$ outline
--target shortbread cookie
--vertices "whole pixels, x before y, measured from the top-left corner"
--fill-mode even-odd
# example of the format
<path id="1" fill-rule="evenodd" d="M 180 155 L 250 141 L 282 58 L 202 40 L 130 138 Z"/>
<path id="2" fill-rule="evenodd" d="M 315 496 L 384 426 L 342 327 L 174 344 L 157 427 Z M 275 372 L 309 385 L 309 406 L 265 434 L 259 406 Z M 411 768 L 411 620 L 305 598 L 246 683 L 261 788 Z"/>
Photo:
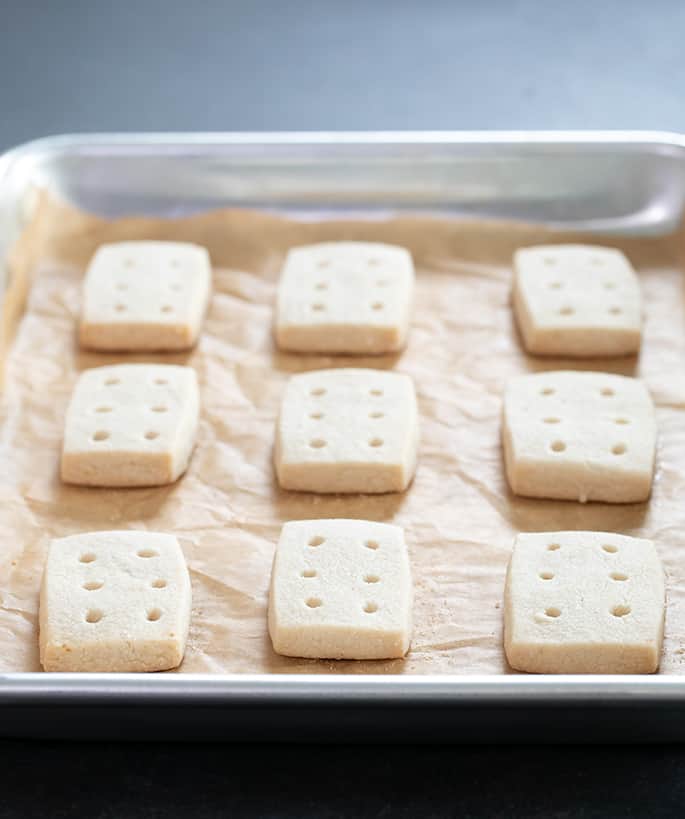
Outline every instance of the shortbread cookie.
<path id="1" fill-rule="evenodd" d="M 83 372 L 77 383 L 67 412 L 60 474 L 65 482 L 93 486 L 120 487 L 151 486 L 172 483 L 186 470 L 194 445 L 198 423 L 199 401 L 196 374 L 191 368 L 171 365 L 133 364 L 96 368 Z"/>
<path id="2" fill-rule="evenodd" d="M 513 493 L 531 497 L 619 503 L 645 501 L 650 494 L 655 460 L 656 426 L 652 400 L 644 384 L 636 379 L 610 374 L 591 372 L 561 371 L 515 377 L 509 384 L 505 393 L 502 431 L 506 472 Z"/>
<path id="3" fill-rule="evenodd" d="M 273 565 L 268 613 L 268 625 L 274 649 L 278 654 L 310 658 L 353 659 L 401 658 L 409 649 L 412 627 L 412 586 L 409 562 L 403 531 L 400 527 L 372 522 L 346 519 L 298 521 L 286 523 L 282 530 Z"/>
<path id="4" fill-rule="evenodd" d="M 628 259 L 618 250 L 601 247 L 577 245 L 549 245 L 519 249 L 514 256 L 514 270 L 513 305 L 526 349 L 533 354 L 583 357 L 625 355 L 638 352 L 641 340 L 642 314 L 640 291 L 637 277 Z"/>
<path id="5" fill-rule="evenodd" d="M 505 650 L 510 665 L 517 670 L 541 673 L 652 673 L 658 668 L 662 644 L 665 606 L 664 573 L 653 541 L 608 533 L 573 531 L 567 532 L 521 534 L 517 537 L 508 570 L 505 591 Z"/>
<path id="6" fill-rule="evenodd" d="M 414 271 L 411 255 L 403 248 L 391 245 L 357 242 L 333 242 L 291 249 L 288 254 L 279 285 L 276 321 L 276 338 L 279 347 L 285 350 L 313 353 L 382 354 L 400 350 L 405 344 L 408 332 L 413 292 Z"/>
<path id="7" fill-rule="evenodd" d="M 176 538 L 171 535 L 130 530 L 88 533 L 53 540 L 50 545 L 43 577 L 40 600 L 40 661 L 46 671 L 132 672 L 165 670 L 178 666 L 183 658 L 189 625 L 191 604 L 191 587 L 183 554 Z"/>
<path id="8" fill-rule="evenodd" d="M 204 247 L 188 243 L 153 241 L 135 241 L 102 245 L 95 253 L 85 277 L 80 332 L 81 346 L 98 350 L 137 351 L 168 351 L 189 349 L 196 343 L 209 299 L 211 287 L 211 268 L 209 256 Z"/>
<path id="9" fill-rule="evenodd" d="M 391 372 L 361 369 L 335 369 L 310 372 L 293 376 L 287 385 L 276 430 L 275 463 L 279 484 L 285 489 L 329 493 L 377 493 L 405 491 L 415 471 L 418 441 L 418 416 L 414 386 L 409 376 Z"/>

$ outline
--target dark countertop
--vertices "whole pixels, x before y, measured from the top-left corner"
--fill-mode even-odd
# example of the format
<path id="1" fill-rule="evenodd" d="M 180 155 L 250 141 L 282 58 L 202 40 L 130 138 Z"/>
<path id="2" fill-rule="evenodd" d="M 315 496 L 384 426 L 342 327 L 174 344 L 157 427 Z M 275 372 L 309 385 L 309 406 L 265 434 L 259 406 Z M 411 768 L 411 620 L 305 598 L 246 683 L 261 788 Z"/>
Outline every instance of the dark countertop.
<path id="1" fill-rule="evenodd" d="M 41 135 L 81 131 L 396 129 L 656 129 L 685 131 L 683 32 L 685 28 L 685 4 L 674 0 L 640 3 L 629 0 L 577 0 L 573 3 L 491 0 L 478 2 L 393 0 L 315 0 L 183 3 L 178 0 L 37 3 L 5 0 L 0 38 L 0 150 Z M 385 817 L 620 817 L 681 815 L 685 799 L 685 751 L 678 747 L 566 748 L 260 746 L 70 743 L 1 741 L 0 817 L 203 817 L 362 816 Z"/>
<path id="2" fill-rule="evenodd" d="M 527 748 L 442 746 L 404 747 L 391 746 L 185 745 L 147 744 L 107 746 L 51 743 L 4 743 L 0 818 L 48 816 L 52 819 L 77 816 L 92 819 L 203 819 L 211 817 L 326 819 L 345 816 L 402 819 L 431 819 L 435 817 L 510 819 L 520 816 L 529 819 L 598 819 L 681 816 L 685 797 L 685 781 L 682 776 L 685 750 L 671 747 Z"/>

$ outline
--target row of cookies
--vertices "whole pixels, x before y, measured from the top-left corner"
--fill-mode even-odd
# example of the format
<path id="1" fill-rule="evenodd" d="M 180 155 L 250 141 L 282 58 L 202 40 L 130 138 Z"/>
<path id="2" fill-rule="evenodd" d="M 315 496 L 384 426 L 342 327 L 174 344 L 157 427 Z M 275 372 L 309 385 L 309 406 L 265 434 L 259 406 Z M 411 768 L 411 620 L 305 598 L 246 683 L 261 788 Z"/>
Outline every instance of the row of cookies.
<path id="1" fill-rule="evenodd" d="M 502 433 L 507 478 L 514 492 L 525 496 L 622 503 L 643 501 L 650 495 L 656 448 L 656 426 L 652 401 L 641 380 L 603 373 L 568 371 L 533 374 L 512 379 L 504 395 Z M 278 481 L 283 489 L 326 493 L 379 493 L 405 490 L 416 468 L 419 434 L 418 410 L 413 382 L 404 374 L 364 369 L 341 368 L 294 375 L 286 386 L 276 426 L 274 457 Z M 159 364 L 123 364 L 90 369 L 80 375 L 67 411 L 60 473 L 65 482 L 93 486 L 127 487 L 163 485 L 175 481 L 185 470 L 194 446 L 200 412 L 196 375 L 191 367 Z"/>
<path id="2" fill-rule="evenodd" d="M 514 545 L 504 589 L 504 645 L 509 664 L 517 670 L 542 673 L 649 673 L 658 669 L 664 630 L 664 572 L 652 541 L 607 533 L 575 532 L 519 534 Z M 178 667 L 183 658 L 191 615 L 191 586 L 183 555 L 175 536 L 131 530 L 82 534 L 55 540 L 50 544 L 40 597 L 40 660 L 46 671 L 157 671 Z M 398 526 L 359 520 L 310 520 L 285 523 L 276 550 L 269 593 L 268 628 L 275 652 L 288 656 L 350 660 L 401 658 L 409 651 L 412 629 L 412 580 L 403 530 Z"/>
<path id="3" fill-rule="evenodd" d="M 39 619 L 40 662 L 46 671 L 150 671 L 174 668 L 183 660 L 191 613 L 191 585 L 183 553 L 176 538 L 170 534 L 131 531 L 78 534 L 51 541 L 41 583 Z M 152 486 L 172 483 L 185 472 L 195 444 L 200 405 L 197 379 L 193 368 L 167 365 L 127 364 L 86 370 L 79 378 L 67 409 L 61 463 L 63 481 L 88 486 Z M 207 250 L 196 245 L 170 242 L 125 242 L 98 248 L 84 278 L 79 340 L 82 347 L 104 351 L 170 351 L 188 349 L 197 342 L 211 293 L 211 267 Z"/>
<path id="4" fill-rule="evenodd" d="M 408 338 L 415 275 L 411 256 L 404 248 L 375 243 L 335 242 L 291 249 L 286 258 L 279 284 L 275 322 L 275 338 L 280 349 L 305 353 L 383 354 L 402 350 Z M 615 356 L 637 353 L 641 343 L 642 311 L 639 283 L 629 260 L 618 250 L 595 246 L 549 245 L 519 249 L 514 255 L 513 307 L 526 349 L 532 354 L 577 357 Z M 83 347 L 104 351 L 169 351 L 190 349 L 197 340 L 211 291 L 211 263 L 205 248 L 187 243 L 139 241 L 102 245 L 94 255 L 85 278 L 79 336 Z"/>
<path id="5" fill-rule="evenodd" d="M 183 658 L 191 616 L 191 586 L 183 554 L 176 538 L 168 534 L 127 530 L 81 534 L 53 540 L 49 547 L 40 596 L 40 660 L 46 671 L 96 671 L 101 672 L 156 671 L 177 667 Z M 412 585 L 408 554 L 402 529 L 394 525 L 350 520 L 292 521 L 284 525 L 273 563 L 268 612 L 268 626 L 274 650 L 282 655 L 315 658 L 379 659 L 405 656 L 410 644 L 412 627 Z"/>
<path id="6" fill-rule="evenodd" d="M 403 248 L 380 244 L 356 242 L 338 242 L 291 249 L 288 254 L 280 278 L 275 321 L 275 337 L 280 349 L 306 353 L 382 354 L 401 350 L 407 341 L 413 297 L 414 271 L 410 254 Z M 154 241 L 133 241 L 102 245 L 93 256 L 85 276 L 79 331 L 79 344 L 88 349 L 113 352 L 177 351 L 190 349 L 197 342 L 211 293 L 211 264 L 206 248 L 187 243 Z"/>
<path id="7" fill-rule="evenodd" d="M 510 558 L 504 596 L 504 644 L 509 665 L 518 670 L 542 673 L 652 673 L 659 667 L 664 628 L 666 586 L 663 568 L 653 541 L 610 533 L 578 531 L 519 535 Z M 507 478 L 514 493 L 532 497 L 617 503 L 646 501 L 651 492 L 656 450 L 656 425 L 653 402 L 642 380 L 604 373 L 569 371 L 543 372 L 514 379 L 506 389 L 503 405 L 502 437 Z M 616 249 L 582 246 L 544 246 L 517 250 L 514 259 L 513 308 L 528 353 L 582 358 L 636 354 L 641 345 L 642 311 L 638 279 L 628 260 Z"/>

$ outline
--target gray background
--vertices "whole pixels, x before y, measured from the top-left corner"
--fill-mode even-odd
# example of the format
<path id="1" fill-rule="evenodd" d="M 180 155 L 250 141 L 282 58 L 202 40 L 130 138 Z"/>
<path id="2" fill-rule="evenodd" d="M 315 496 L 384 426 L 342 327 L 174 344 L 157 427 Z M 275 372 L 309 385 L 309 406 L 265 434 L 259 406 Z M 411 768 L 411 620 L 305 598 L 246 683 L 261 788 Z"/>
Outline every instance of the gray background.
<path id="1" fill-rule="evenodd" d="M 2 14 L 0 30 L 0 150 L 38 136 L 77 131 L 209 130 L 641 128 L 685 131 L 685 1 L 640 2 L 613 0 L 533 0 L 454 2 L 443 0 L 313 0 L 233 2 L 179 0 L 11 2 L 0 0 Z"/>

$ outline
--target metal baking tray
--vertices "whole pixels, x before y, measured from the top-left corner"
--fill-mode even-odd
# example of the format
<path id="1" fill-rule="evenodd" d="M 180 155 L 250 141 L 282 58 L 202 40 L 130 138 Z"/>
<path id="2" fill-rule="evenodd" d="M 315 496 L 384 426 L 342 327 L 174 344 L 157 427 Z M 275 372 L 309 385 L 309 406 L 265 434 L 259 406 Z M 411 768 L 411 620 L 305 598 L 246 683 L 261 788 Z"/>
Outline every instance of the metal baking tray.
<path id="1" fill-rule="evenodd" d="M 226 134 L 132 134 L 59 136 L 28 143 L 0 156 L 0 261 L 29 217 L 37 188 L 45 188 L 86 210 L 109 217 L 133 213 L 172 217 L 221 206 L 263 208 L 310 220 L 352 214 L 377 219 L 399 210 L 544 222 L 558 229 L 664 235 L 678 227 L 685 209 L 685 137 L 663 132 L 584 132 L 406 133 Z M 685 676 L 491 676 L 145 675 L 0 673 L 0 736 L 349 741 L 550 741 L 557 742 L 681 740 L 685 737 Z"/>

